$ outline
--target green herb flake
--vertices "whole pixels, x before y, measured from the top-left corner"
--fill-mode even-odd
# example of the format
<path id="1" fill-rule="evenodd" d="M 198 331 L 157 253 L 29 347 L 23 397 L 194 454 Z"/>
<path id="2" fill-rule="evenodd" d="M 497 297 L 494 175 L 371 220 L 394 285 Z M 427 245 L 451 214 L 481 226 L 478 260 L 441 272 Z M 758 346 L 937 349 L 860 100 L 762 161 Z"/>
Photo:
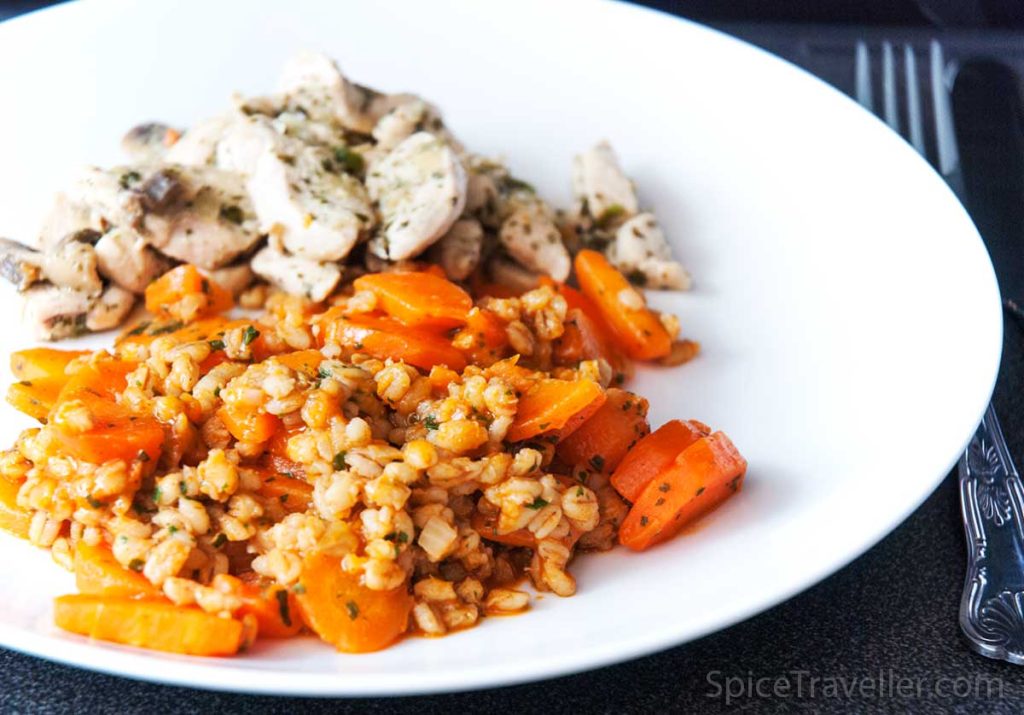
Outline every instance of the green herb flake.
<path id="1" fill-rule="evenodd" d="M 280 504 L 285 504 L 289 498 L 289 494 L 286 493 L 282 494 L 278 497 Z"/>
<path id="2" fill-rule="evenodd" d="M 223 533 L 218 533 L 211 544 L 215 548 L 220 548 L 227 540 L 227 536 Z"/>
<path id="3" fill-rule="evenodd" d="M 599 454 L 595 454 L 589 461 L 590 465 L 597 471 L 602 471 L 605 465 L 605 461 L 603 456 Z"/>
<path id="4" fill-rule="evenodd" d="M 548 505 L 550 503 L 542 498 L 538 496 L 530 503 L 525 506 L 528 508 L 534 510 L 538 510 Z"/>
<path id="5" fill-rule="evenodd" d="M 409 535 L 404 531 L 402 532 L 398 532 L 396 539 L 398 543 L 403 544 L 409 542 Z"/>
<path id="6" fill-rule="evenodd" d="M 214 390 L 213 394 L 215 398 L 219 398 L 221 393 L 222 388 L 219 386 L 214 389 Z"/>
<path id="7" fill-rule="evenodd" d="M 120 176 L 118 182 L 121 189 L 127 190 L 141 179 L 141 176 L 139 172 L 133 170 L 125 173 Z"/>
<path id="8" fill-rule="evenodd" d="M 94 509 L 98 509 L 102 507 L 103 503 L 91 496 L 87 496 L 87 503 Z"/>
<path id="9" fill-rule="evenodd" d="M 275 592 L 275 597 L 277 601 L 282 621 L 286 627 L 291 627 L 292 623 L 290 612 L 288 597 L 288 592 L 284 589 L 280 589 Z"/>
<path id="10" fill-rule="evenodd" d="M 584 495 L 584 491 L 582 486 L 578 486 L 576 490 L 576 497 L 581 499 Z"/>
<path id="11" fill-rule="evenodd" d="M 640 523 L 641 527 L 643 527 L 647 526 L 648 522 L 649 521 L 647 516 L 643 515 L 642 515 L 640 519 Z"/>
<path id="12" fill-rule="evenodd" d="M 162 495 L 162 489 L 158 486 L 154 488 L 153 495 L 153 501 L 157 502 L 161 501 Z"/>
<path id="13" fill-rule="evenodd" d="M 141 572 L 144 566 L 144 562 L 142 559 L 136 558 L 130 561 L 128 565 L 129 569 L 136 572 Z"/>
<path id="14" fill-rule="evenodd" d="M 179 483 L 179 491 L 181 495 L 185 496 L 188 492 L 188 486 L 186 481 L 182 480 Z"/>
<path id="15" fill-rule="evenodd" d="M 332 375 L 331 371 L 327 368 L 320 366 L 317 371 L 317 375 L 320 380 L 325 379 L 331 377 Z"/>
<path id="16" fill-rule="evenodd" d="M 619 204 L 612 204 L 607 207 L 597 219 L 597 223 L 599 227 L 604 228 L 626 213 L 625 208 Z"/>
<path id="17" fill-rule="evenodd" d="M 349 616 L 351 620 L 355 620 L 359 614 L 359 610 L 358 606 L 355 602 L 350 600 L 346 603 L 346 607 Z"/>
<path id="18" fill-rule="evenodd" d="M 664 504 L 665 503 L 665 499 L 664 497 L 660 497 L 656 500 L 655 504 L 656 506 L 660 506 Z"/>
<path id="19" fill-rule="evenodd" d="M 535 187 L 527 182 L 510 176 L 505 182 L 510 190 L 524 190 L 532 193 L 536 193 Z"/>
<path id="20" fill-rule="evenodd" d="M 243 334 L 243 345 L 248 346 L 260 336 L 260 333 L 254 326 L 250 325 L 245 330 Z"/>
<path id="21" fill-rule="evenodd" d="M 136 336 L 140 335 L 151 325 L 151 321 L 142 321 L 134 328 L 127 333 L 128 336 Z"/>
<path id="22" fill-rule="evenodd" d="M 332 466 L 336 472 L 345 469 L 346 465 L 346 451 L 341 451 L 334 456 L 332 460 Z"/>
<path id="23" fill-rule="evenodd" d="M 136 459 L 140 462 L 145 463 L 151 461 L 151 458 L 149 454 L 143 450 L 140 450 L 137 455 Z"/>
<path id="24" fill-rule="evenodd" d="M 701 486 L 696 490 L 695 495 L 695 496 L 699 496 L 705 491 L 705 487 Z"/>
<path id="25" fill-rule="evenodd" d="M 212 351 L 221 351 L 225 349 L 225 344 L 223 340 L 218 339 L 207 342 Z"/>
<path id="26" fill-rule="evenodd" d="M 175 332 L 185 326 L 183 321 L 173 321 L 162 326 L 157 327 L 150 331 L 149 335 L 154 336 L 167 334 Z"/>
<path id="27" fill-rule="evenodd" d="M 244 215 L 241 209 L 235 205 L 222 205 L 219 211 L 220 218 L 232 223 L 239 226 L 244 220 Z"/>
<path id="28" fill-rule="evenodd" d="M 300 583 L 295 585 L 292 589 L 293 593 L 300 595 L 306 593 L 306 587 Z"/>
<path id="29" fill-rule="evenodd" d="M 362 173 L 365 167 L 365 161 L 362 155 L 344 146 L 339 146 L 334 149 L 334 157 L 344 171 L 351 174 L 358 174 Z"/>
<path id="30" fill-rule="evenodd" d="M 435 430 L 439 428 L 440 424 L 432 415 L 428 415 L 423 422 L 424 426 L 429 430 Z"/>
<path id="31" fill-rule="evenodd" d="M 671 487 L 669 483 L 665 482 L 663 482 L 658 486 L 658 490 L 664 493 L 666 493 L 671 490 Z"/>
<path id="32" fill-rule="evenodd" d="M 174 525 L 170 525 L 168 528 L 168 533 L 172 535 L 178 532 L 179 531 L 178 527 Z"/>

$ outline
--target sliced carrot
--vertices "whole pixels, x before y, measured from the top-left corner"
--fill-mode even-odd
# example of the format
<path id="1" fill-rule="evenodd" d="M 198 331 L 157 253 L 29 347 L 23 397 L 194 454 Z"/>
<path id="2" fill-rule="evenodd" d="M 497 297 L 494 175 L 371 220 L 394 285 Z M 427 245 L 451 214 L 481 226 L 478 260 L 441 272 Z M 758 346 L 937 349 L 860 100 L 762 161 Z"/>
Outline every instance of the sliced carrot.
<path id="1" fill-rule="evenodd" d="M 264 442 L 271 438 L 280 427 L 281 423 L 279 418 L 273 415 L 255 410 L 240 410 L 230 408 L 225 404 L 217 411 L 217 415 L 221 420 L 235 439 L 243 442 L 258 443 Z"/>
<path id="2" fill-rule="evenodd" d="M 80 593 L 94 595 L 153 598 L 158 599 L 163 597 L 162 591 L 154 585 L 140 573 L 125 568 L 115 558 L 108 547 L 104 545 L 90 545 L 79 539 L 75 549 L 74 560 L 74 569 L 77 587 Z"/>
<path id="3" fill-rule="evenodd" d="M 253 616 L 258 624 L 259 637 L 285 638 L 297 635 L 303 626 L 296 596 L 286 588 L 277 584 L 262 588 L 255 584 L 242 584 L 239 593 L 243 604 L 239 614 Z"/>
<path id="4" fill-rule="evenodd" d="M 392 318 L 367 315 L 344 316 L 336 307 L 324 313 L 321 322 L 321 341 L 328 343 L 336 343 L 353 351 L 366 353 L 378 358 L 400 360 L 427 371 L 436 365 L 444 365 L 461 373 L 466 364 L 465 357 L 442 335 L 422 329 L 406 326 Z"/>
<path id="5" fill-rule="evenodd" d="M 305 623 L 325 641 L 346 652 L 367 652 L 379 650 L 391 644 L 406 631 L 413 601 L 405 585 L 390 591 L 374 591 L 360 584 L 359 576 L 343 572 L 339 558 L 317 553 L 304 558 L 297 598 Z"/>
<path id="6" fill-rule="evenodd" d="M 478 297 L 490 297 L 502 299 L 506 299 L 520 296 L 522 292 L 506 285 L 495 283 L 480 283 L 473 291 L 474 295 Z"/>
<path id="7" fill-rule="evenodd" d="M 286 511 L 293 512 L 305 511 L 311 503 L 313 488 L 308 482 L 278 473 L 266 473 L 263 477 L 263 482 L 258 490 L 259 495 L 269 499 L 277 499 L 284 507 Z"/>
<path id="8" fill-rule="evenodd" d="M 626 499 L 631 502 L 635 501 L 649 482 L 666 469 L 682 451 L 701 438 L 710 434 L 710 429 L 702 423 L 693 421 L 672 420 L 640 440 L 633 448 L 628 451 L 614 470 L 610 480 L 613 487 Z"/>
<path id="9" fill-rule="evenodd" d="M 604 359 L 616 372 L 627 376 L 632 374 L 633 370 L 628 358 L 620 352 L 604 327 L 595 322 L 585 311 L 573 307 L 567 312 L 563 334 L 553 344 L 553 357 L 557 365 L 573 366 L 583 360 Z"/>
<path id="10" fill-rule="evenodd" d="M 354 289 L 374 292 L 383 311 L 407 325 L 441 329 L 447 329 L 465 324 L 468 313 L 473 306 L 472 298 L 460 287 L 444 278 L 429 272 L 391 272 L 368 274 L 354 280 Z"/>
<path id="11" fill-rule="evenodd" d="M 125 330 L 115 341 L 115 348 L 119 353 L 130 346 L 147 345 L 160 336 L 172 335 L 181 343 L 217 339 L 221 336 L 230 323 L 227 319 L 221 316 L 214 316 L 187 323 L 171 318 L 159 318 L 155 320 L 144 320 Z"/>
<path id="12" fill-rule="evenodd" d="M 209 278 L 205 276 L 192 264 L 183 264 L 171 269 L 150 284 L 145 291 L 145 301 L 146 309 L 156 315 L 180 317 L 183 311 L 187 314 L 192 311 L 181 305 L 183 299 L 197 297 L 200 306 L 192 315 L 200 316 L 217 314 L 230 310 L 233 305 L 233 299 L 231 293 Z"/>
<path id="13" fill-rule="evenodd" d="M 627 391 L 610 387 L 606 392 L 606 402 L 574 432 L 557 446 L 557 454 L 567 463 L 588 470 L 610 472 L 614 470 L 633 446 L 651 431 L 647 419 L 648 403 L 646 399 Z"/>
<path id="14" fill-rule="evenodd" d="M 646 307 L 642 294 L 630 285 L 627 279 L 598 252 L 588 249 L 578 252 L 574 262 L 577 278 L 584 294 L 597 306 L 619 345 L 633 359 L 650 360 L 667 355 L 671 349 L 671 338 L 656 315 Z M 628 293 L 643 304 L 638 307 L 627 305 L 621 298 Z"/>
<path id="15" fill-rule="evenodd" d="M 74 399 L 82 402 L 89 412 L 92 420 L 92 427 L 82 433 L 62 426 L 53 431 L 64 450 L 78 459 L 94 464 L 100 464 L 109 460 L 120 459 L 129 462 L 145 454 L 144 461 L 156 461 L 160 457 L 164 440 L 164 430 L 160 423 L 152 417 L 132 415 L 126 407 L 115 402 L 111 394 L 119 382 L 123 390 L 124 378 L 113 372 L 92 373 L 84 371 L 75 375 L 61 391 L 59 401 Z M 96 376 L 96 382 L 88 382 L 89 375 Z"/>
<path id="16" fill-rule="evenodd" d="M 571 381 L 555 379 L 542 379 L 519 399 L 517 414 L 508 433 L 509 441 L 520 441 L 548 432 L 556 432 L 560 440 L 566 438 L 602 406 L 605 400 L 605 393 L 597 383 L 583 379 Z"/>
<path id="17" fill-rule="evenodd" d="M 445 393 L 449 384 L 459 379 L 459 374 L 453 370 L 444 366 L 436 365 L 429 370 L 428 379 L 436 392 Z"/>
<path id="18" fill-rule="evenodd" d="M 40 421 L 45 421 L 56 401 L 67 379 L 65 376 L 40 377 L 24 379 L 9 386 L 6 397 L 7 402 L 21 412 Z"/>
<path id="19" fill-rule="evenodd" d="M 500 359 L 506 354 L 509 343 L 504 321 L 492 312 L 474 306 L 467 315 L 465 327 L 455 334 L 452 343 L 465 353 L 475 365 L 489 365 Z"/>
<path id="20" fill-rule="evenodd" d="M 709 436 L 702 437 L 684 450 L 644 488 L 620 527 L 619 538 L 622 544 L 634 550 L 643 550 L 672 537 L 685 525 L 713 509 L 730 496 L 741 489 L 747 463 L 724 433 L 716 432 Z"/>
<path id="21" fill-rule="evenodd" d="M 499 361 L 488 367 L 486 372 L 493 376 L 501 377 L 517 391 L 523 393 L 528 391 L 544 377 L 543 373 L 518 365 L 519 355 L 517 354 Z"/>
<path id="22" fill-rule="evenodd" d="M 28 538 L 31 519 L 31 514 L 17 505 L 17 495 L 21 486 L 5 479 L 0 479 L 0 529 L 1 529 L 21 538 Z"/>
<path id="23" fill-rule="evenodd" d="M 10 366 L 12 374 L 19 380 L 35 380 L 41 378 L 50 378 L 63 377 L 67 364 L 77 357 L 88 354 L 88 351 L 73 351 L 50 348 L 35 348 L 13 352 L 10 357 Z"/>
<path id="24" fill-rule="evenodd" d="M 146 600 L 112 596 L 74 594 L 58 597 L 54 603 L 55 624 L 64 630 L 97 639 L 168 652 L 205 656 L 221 656 L 234 655 L 251 640 L 255 630 L 255 622 L 248 618 L 248 623 L 232 618 L 223 618 L 196 608 L 178 607 L 166 601 Z"/>
<path id="25" fill-rule="evenodd" d="M 84 366 L 66 379 L 57 401 L 62 402 L 70 399 L 89 398 L 96 398 L 113 401 L 124 391 L 128 374 L 137 368 L 137 364 L 133 362 L 114 360 L 107 360 Z"/>
<path id="26" fill-rule="evenodd" d="M 320 351 L 315 349 L 308 349 L 289 352 L 274 356 L 273 360 L 307 376 L 314 379 L 318 373 L 318 368 L 324 357 Z"/>

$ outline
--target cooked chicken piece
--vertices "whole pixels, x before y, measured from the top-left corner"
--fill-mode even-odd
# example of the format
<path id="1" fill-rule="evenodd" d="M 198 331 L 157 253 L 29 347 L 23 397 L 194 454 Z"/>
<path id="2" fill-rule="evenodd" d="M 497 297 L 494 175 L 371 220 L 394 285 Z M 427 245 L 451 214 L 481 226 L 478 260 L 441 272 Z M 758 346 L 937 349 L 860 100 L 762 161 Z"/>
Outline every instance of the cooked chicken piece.
<path id="1" fill-rule="evenodd" d="M 162 160 L 170 147 L 174 144 L 179 134 L 176 130 L 166 124 L 155 122 L 148 122 L 134 127 L 128 131 L 122 139 L 121 146 L 132 162 L 141 164 L 154 163 Z"/>
<path id="2" fill-rule="evenodd" d="M 590 149 L 574 158 L 572 174 L 573 193 L 581 207 L 581 212 L 590 216 L 599 221 L 603 221 L 620 216 L 627 218 L 636 214 L 638 210 L 638 202 L 633 184 L 624 173 L 613 150 L 608 142 L 602 141 Z"/>
<path id="3" fill-rule="evenodd" d="M 81 335 L 87 332 L 86 316 L 96 300 L 86 292 L 45 283 L 31 287 L 23 293 L 23 316 L 25 324 L 32 330 L 35 339 L 50 341 Z"/>
<path id="4" fill-rule="evenodd" d="M 97 272 L 97 259 L 93 246 L 88 241 L 96 235 L 88 229 L 68 236 L 45 252 L 40 252 L 13 241 L 0 238 L 0 275 L 23 291 L 36 282 L 47 281 L 59 286 L 80 290 L 91 296 L 99 295 L 102 290 L 102 283 Z"/>
<path id="5" fill-rule="evenodd" d="M 341 271 L 338 265 L 331 263 L 322 263 L 280 252 L 273 247 L 269 246 L 260 251 L 252 258 L 251 267 L 255 273 L 285 292 L 304 295 L 316 302 L 322 301 L 331 294 L 341 278 Z"/>
<path id="6" fill-rule="evenodd" d="M 270 119 L 261 115 L 240 117 L 225 128 L 215 150 L 215 163 L 220 169 L 241 173 L 247 177 L 253 174 L 260 159 L 265 153 L 279 149 L 284 152 L 295 153 L 301 145 L 284 137 L 274 129 Z"/>
<path id="7" fill-rule="evenodd" d="M 558 281 L 566 281 L 571 268 L 571 258 L 563 243 L 550 208 L 530 191 L 518 190 L 508 197 L 503 208 L 506 214 L 499 231 L 499 240 L 511 257 L 528 270 L 541 274 L 546 273 Z"/>
<path id="8" fill-rule="evenodd" d="M 615 241 L 607 248 L 609 261 L 633 280 L 650 288 L 661 289 L 688 290 L 691 284 L 690 277 L 681 264 L 673 260 L 670 247 L 654 216 L 649 213 L 642 213 L 630 219 L 620 226 L 616 233 Z"/>
<path id="9" fill-rule="evenodd" d="M 472 168 L 467 173 L 467 196 L 464 214 L 475 216 L 481 223 L 489 228 L 496 229 L 500 224 L 500 207 L 501 201 L 497 182 L 494 175 Z"/>
<path id="10" fill-rule="evenodd" d="M 346 257 L 363 233 L 371 230 L 374 220 L 374 211 L 366 191 L 358 179 L 344 172 L 332 152 L 321 148 L 296 146 L 294 154 L 286 154 L 276 150 L 265 151 L 256 163 L 255 170 L 246 183 L 254 207 L 264 231 L 279 234 L 284 247 L 293 254 L 316 261 L 334 261 Z"/>
<path id="11" fill-rule="evenodd" d="M 128 291 L 116 285 L 110 285 L 103 292 L 92 304 L 85 317 L 85 326 L 89 331 L 97 332 L 113 328 L 121 324 L 131 311 L 135 303 L 135 295 Z"/>
<path id="12" fill-rule="evenodd" d="M 378 204 L 383 222 L 380 244 L 390 260 L 400 260 L 419 254 L 442 236 L 462 213 L 466 199 L 466 174 L 455 152 L 440 139 L 427 132 L 418 132 L 404 140 L 385 157 L 370 167 L 366 182 L 370 195 Z"/>
<path id="13" fill-rule="evenodd" d="M 113 228 L 101 236 L 95 246 L 97 265 L 100 275 L 126 290 L 139 295 L 143 294 L 149 283 L 171 268 L 172 262 L 148 246 L 140 235 L 131 228 Z"/>
<path id="14" fill-rule="evenodd" d="M 295 55 L 286 64 L 278 83 L 279 91 L 289 96 L 291 103 L 305 107 L 309 116 L 315 120 L 335 118 L 347 129 L 369 135 L 378 118 L 391 108 L 383 100 L 383 95 L 348 81 L 341 73 L 335 62 L 322 53 L 305 51 Z"/>
<path id="15" fill-rule="evenodd" d="M 389 151 L 416 132 L 427 131 L 444 140 L 460 156 L 464 151 L 463 147 L 445 127 L 439 109 L 419 98 L 413 98 L 397 105 L 381 117 L 373 129 L 372 134 L 377 143 L 375 147 L 383 153 Z"/>
<path id="16" fill-rule="evenodd" d="M 92 228 L 103 231 L 112 226 L 136 226 L 140 223 L 144 213 L 142 196 L 137 190 L 144 180 L 143 169 L 130 167 L 117 167 L 107 170 L 96 167 L 87 167 L 81 171 L 66 193 L 68 201 L 80 211 L 88 211 L 89 224 L 76 228 Z"/>
<path id="17" fill-rule="evenodd" d="M 238 119 L 238 112 L 230 111 L 203 120 L 186 130 L 177 142 L 168 149 L 163 159 L 166 163 L 193 166 L 211 165 L 215 163 L 217 154 L 217 147 L 225 133 Z"/>
<path id="18" fill-rule="evenodd" d="M 531 271 L 505 256 L 495 255 L 488 261 L 487 267 L 493 282 L 512 288 L 518 292 L 525 292 L 537 287 L 539 283 L 540 274 Z"/>
<path id="19" fill-rule="evenodd" d="M 449 230 L 431 249 L 432 256 L 441 266 L 450 279 L 463 280 L 469 276 L 480 262 L 484 236 L 482 226 L 475 218 L 457 220 Z"/>
<path id="20" fill-rule="evenodd" d="M 250 286 L 256 278 L 248 260 L 244 261 L 213 270 L 208 272 L 209 277 L 222 287 L 236 295 Z"/>
<path id="21" fill-rule="evenodd" d="M 140 233 L 148 243 L 167 256 L 206 269 L 213 269 L 225 265 L 254 246 L 261 238 L 256 214 L 245 191 L 244 180 L 239 174 L 205 166 L 168 166 L 147 179 L 143 185 L 150 190 L 137 195 L 145 198 L 148 210 L 144 217 Z"/>
<path id="22" fill-rule="evenodd" d="M 40 230 L 40 248 L 44 251 L 57 244 L 68 235 L 81 230 L 91 229 L 101 232 L 104 228 L 102 219 L 94 214 L 88 206 L 80 203 L 72 202 L 66 193 L 57 194 Z"/>

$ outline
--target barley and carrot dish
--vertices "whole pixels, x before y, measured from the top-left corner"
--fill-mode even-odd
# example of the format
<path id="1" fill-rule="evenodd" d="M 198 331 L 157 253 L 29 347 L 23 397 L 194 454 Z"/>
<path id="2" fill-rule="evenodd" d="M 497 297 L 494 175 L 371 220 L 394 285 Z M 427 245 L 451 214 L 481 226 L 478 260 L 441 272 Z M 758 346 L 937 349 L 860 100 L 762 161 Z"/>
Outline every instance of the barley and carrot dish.
<path id="1" fill-rule="evenodd" d="M 690 280 L 671 256 L 651 214 L 640 213 L 633 188 L 605 144 L 577 158 L 573 177 L 579 201 L 573 211 L 557 213 L 499 165 L 470 155 L 446 130 L 432 107 L 409 95 L 384 95 L 347 82 L 332 63 L 304 56 L 282 95 L 245 101 L 230 114 L 187 131 L 134 132 L 150 154 L 89 189 L 118 196 L 64 198 L 63 238 L 37 251 L 7 241 L 1 268 L 23 291 L 39 337 L 54 339 L 120 324 L 140 294 L 147 312 L 126 327 L 108 351 L 30 348 L 12 354 L 8 403 L 39 422 L 0 455 L 0 528 L 48 549 L 56 563 L 74 572 L 78 592 L 55 599 L 56 625 L 93 638 L 189 655 L 232 656 L 257 638 L 287 638 L 310 632 L 344 652 L 384 649 L 409 633 L 436 636 L 474 626 L 484 618 L 528 611 L 534 590 L 570 597 L 578 586 L 569 568 L 576 555 L 621 545 L 641 552 L 667 539 L 741 489 L 747 463 L 725 435 L 696 420 L 673 420 L 651 431 L 647 400 L 627 389 L 635 360 L 680 365 L 696 355 L 697 343 L 681 338 L 678 318 L 651 310 L 640 287 L 681 288 Z M 249 168 L 235 166 L 243 149 L 261 154 Z M 231 150 L 232 132 L 250 133 Z M 202 164 L 183 163 L 204 149 Z M 235 182 L 230 197 L 216 183 Z"/>

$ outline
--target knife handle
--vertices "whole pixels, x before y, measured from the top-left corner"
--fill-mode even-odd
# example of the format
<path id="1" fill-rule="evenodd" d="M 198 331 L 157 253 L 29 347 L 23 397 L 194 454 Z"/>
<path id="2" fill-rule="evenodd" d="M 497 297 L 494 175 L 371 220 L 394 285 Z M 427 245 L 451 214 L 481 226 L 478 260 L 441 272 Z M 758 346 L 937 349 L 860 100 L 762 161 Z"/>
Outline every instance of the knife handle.
<path id="1" fill-rule="evenodd" d="M 959 617 L 962 630 L 973 648 L 980 654 L 1024 665 L 1024 489 L 1007 447 L 993 408 L 989 405 L 973 439 L 958 465 L 961 500 L 967 542 L 968 566 Z"/>

